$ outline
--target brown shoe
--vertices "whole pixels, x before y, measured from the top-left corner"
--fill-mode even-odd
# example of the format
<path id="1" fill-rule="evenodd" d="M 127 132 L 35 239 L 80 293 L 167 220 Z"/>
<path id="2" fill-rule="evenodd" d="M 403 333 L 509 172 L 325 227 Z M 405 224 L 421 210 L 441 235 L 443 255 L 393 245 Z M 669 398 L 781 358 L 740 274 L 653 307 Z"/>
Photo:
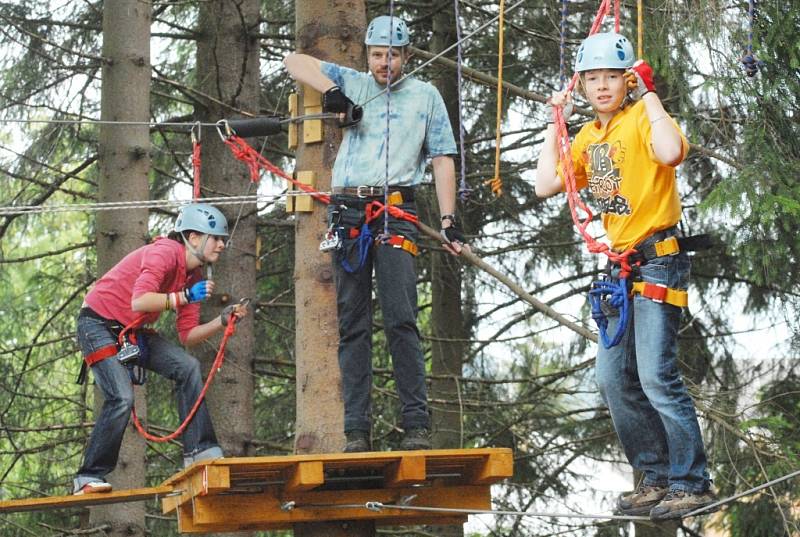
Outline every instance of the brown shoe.
<path id="1" fill-rule="evenodd" d="M 668 493 L 669 489 L 665 486 L 652 486 L 642 483 L 634 491 L 623 494 L 619 496 L 615 510 L 616 514 L 633 516 L 638 515 L 642 515 L 650 513 L 651 509 L 658 504 Z"/>
<path id="2" fill-rule="evenodd" d="M 672 490 L 665 496 L 663 500 L 650 511 L 650 520 L 657 521 L 675 519 L 681 518 L 694 511 L 715 503 L 718 497 L 710 490 L 700 493 L 689 493 L 682 490 Z M 706 514 L 716 510 L 717 509 L 711 509 L 702 513 Z"/>
<path id="3" fill-rule="evenodd" d="M 346 453 L 366 452 L 371 451 L 372 447 L 371 446 L 370 435 L 369 431 L 355 430 L 354 431 L 346 432 L 346 444 L 343 450 Z"/>

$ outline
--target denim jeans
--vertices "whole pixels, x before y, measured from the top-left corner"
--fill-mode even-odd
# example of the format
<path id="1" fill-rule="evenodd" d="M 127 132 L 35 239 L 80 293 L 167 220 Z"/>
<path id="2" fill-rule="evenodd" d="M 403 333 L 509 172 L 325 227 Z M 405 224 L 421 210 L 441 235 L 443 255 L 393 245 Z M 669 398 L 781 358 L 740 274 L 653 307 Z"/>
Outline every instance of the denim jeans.
<path id="1" fill-rule="evenodd" d="M 356 430 L 371 431 L 372 345 L 372 274 L 375 273 L 377 295 L 383 316 L 385 333 L 394 369 L 394 376 L 400 401 L 403 428 L 430 427 L 430 420 L 428 410 L 424 360 L 416 321 L 417 313 L 417 296 L 415 259 L 409 252 L 388 245 L 374 244 L 369 250 L 363 268 L 353 273 L 344 270 L 341 263 L 341 255 L 348 255 L 354 267 L 357 256 L 352 250 L 357 247 L 355 239 L 346 239 L 342 250 L 335 252 L 333 259 L 337 297 L 337 307 L 340 339 L 338 353 L 342 382 L 346 433 Z M 340 217 L 342 225 L 349 226 L 356 224 L 363 210 L 347 199 L 335 197 L 329 209 L 329 215 L 339 202 L 349 207 Z M 418 231 L 412 223 L 389 218 L 389 232 L 417 242 Z M 383 232 L 383 218 L 377 218 L 371 226 L 374 237 Z M 414 203 L 408 203 L 398 206 L 405 211 L 416 215 Z"/>
<path id="2" fill-rule="evenodd" d="M 654 486 L 665 486 L 690 493 L 704 492 L 710 486 L 706 456 L 694 406 L 677 367 L 678 332 L 681 308 L 645 298 L 637 294 L 633 298 L 628 325 L 620 343 L 610 349 L 599 346 L 596 367 L 596 374 L 601 394 L 609 408 L 615 429 L 630 464 L 645 475 L 644 484 Z M 691 263 L 685 252 L 677 255 L 655 258 L 640 268 L 642 279 L 647 282 L 664 284 L 671 288 L 687 289 Z M 610 310 L 608 332 L 612 334 L 616 332 L 619 320 L 616 310 Z M 618 270 L 613 270 L 612 277 L 618 276 Z"/>
<path id="3" fill-rule="evenodd" d="M 96 420 L 84 458 L 76 479 L 76 487 L 95 478 L 103 478 L 114 469 L 117 463 L 119 451 L 134 401 L 133 387 L 127 368 L 112 356 L 94 364 L 91 369 L 96 383 L 104 395 L 103 406 Z M 182 422 L 194 404 L 203 386 L 199 362 L 180 347 L 154 333 L 147 335 L 149 354 L 147 368 L 175 382 L 177 397 L 179 418 Z M 204 400 L 182 436 L 185 457 L 218 445 L 206 405 Z M 84 356 L 100 348 L 116 343 L 117 339 L 102 320 L 82 315 L 77 319 L 77 338 Z"/>

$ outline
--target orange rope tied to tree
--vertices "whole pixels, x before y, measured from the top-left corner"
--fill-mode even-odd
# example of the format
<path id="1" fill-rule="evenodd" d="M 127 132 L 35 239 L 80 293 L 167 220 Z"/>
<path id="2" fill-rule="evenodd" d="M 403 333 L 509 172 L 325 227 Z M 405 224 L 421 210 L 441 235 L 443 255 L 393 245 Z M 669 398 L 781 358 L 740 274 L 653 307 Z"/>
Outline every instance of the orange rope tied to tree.
<path id="1" fill-rule="evenodd" d="M 503 182 L 500 173 L 500 161 L 502 130 L 502 100 L 503 78 L 504 35 L 504 26 L 505 0 L 500 0 L 498 27 L 498 58 L 497 91 L 496 132 L 495 162 L 493 179 L 486 182 L 491 185 L 491 189 L 495 196 L 502 195 Z"/>

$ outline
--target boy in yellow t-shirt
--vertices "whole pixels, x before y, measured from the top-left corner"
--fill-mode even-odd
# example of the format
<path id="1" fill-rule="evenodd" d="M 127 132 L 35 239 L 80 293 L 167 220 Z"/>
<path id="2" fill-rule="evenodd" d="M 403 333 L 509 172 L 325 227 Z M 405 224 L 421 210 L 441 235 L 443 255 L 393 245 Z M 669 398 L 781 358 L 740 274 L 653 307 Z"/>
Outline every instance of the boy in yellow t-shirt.
<path id="1" fill-rule="evenodd" d="M 601 207 L 602 221 L 613 250 L 620 253 L 635 247 L 641 265 L 634 274 L 633 297 L 626 326 L 615 308 L 606 307 L 610 332 L 623 327 L 618 345 L 599 345 L 596 372 L 600 392 L 608 406 L 617 435 L 631 465 L 645 476 L 635 491 L 621 495 L 617 501 L 616 512 L 628 515 L 649 514 L 653 520 L 675 519 L 716 501 L 711 490 L 704 447 L 695 409 L 677 368 L 677 339 L 681 310 L 688 282 L 690 262 L 686 252 L 676 251 L 677 226 L 681 211 L 674 169 L 686 156 L 688 144 L 676 122 L 666 113 L 654 89 L 651 67 L 641 60 L 635 63 L 632 46 L 624 36 L 614 33 L 597 33 L 583 41 L 576 60 L 582 91 L 598 117 L 582 127 L 571 146 L 577 189 L 588 187 Z M 565 190 L 554 125 L 550 124 L 546 131 L 537 168 L 536 192 L 539 197 L 548 197 Z M 552 106 L 565 106 L 571 99 L 565 91 L 552 95 Z M 619 282 L 620 266 L 611 265 L 612 281 Z"/>

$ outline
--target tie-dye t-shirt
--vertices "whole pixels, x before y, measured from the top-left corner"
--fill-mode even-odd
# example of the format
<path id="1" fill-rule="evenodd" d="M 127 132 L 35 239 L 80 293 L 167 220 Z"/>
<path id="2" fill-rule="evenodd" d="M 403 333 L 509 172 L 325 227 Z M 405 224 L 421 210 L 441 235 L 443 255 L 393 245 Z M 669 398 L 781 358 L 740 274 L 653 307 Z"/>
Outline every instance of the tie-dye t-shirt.
<path id="1" fill-rule="evenodd" d="M 389 184 L 397 186 L 414 186 L 423 181 L 427 158 L 457 153 L 452 129 L 442 97 L 431 84 L 410 77 L 392 87 L 390 100 L 391 110 L 388 141 L 389 151 Z M 386 177 L 386 129 L 387 95 L 383 94 L 364 105 L 364 117 L 357 125 L 344 129 L 344 137 L 338 152 L 333 171 L 332 185 L 336 187 L 367 185 L 384 185 Z M 383 90 L 385 86 L 379 85 L 369 73 L 361 72 L 332 63 L 322 62 L 322 72 L 342 89 L 345 94 L 356 104 L 360 104 Z"/>

